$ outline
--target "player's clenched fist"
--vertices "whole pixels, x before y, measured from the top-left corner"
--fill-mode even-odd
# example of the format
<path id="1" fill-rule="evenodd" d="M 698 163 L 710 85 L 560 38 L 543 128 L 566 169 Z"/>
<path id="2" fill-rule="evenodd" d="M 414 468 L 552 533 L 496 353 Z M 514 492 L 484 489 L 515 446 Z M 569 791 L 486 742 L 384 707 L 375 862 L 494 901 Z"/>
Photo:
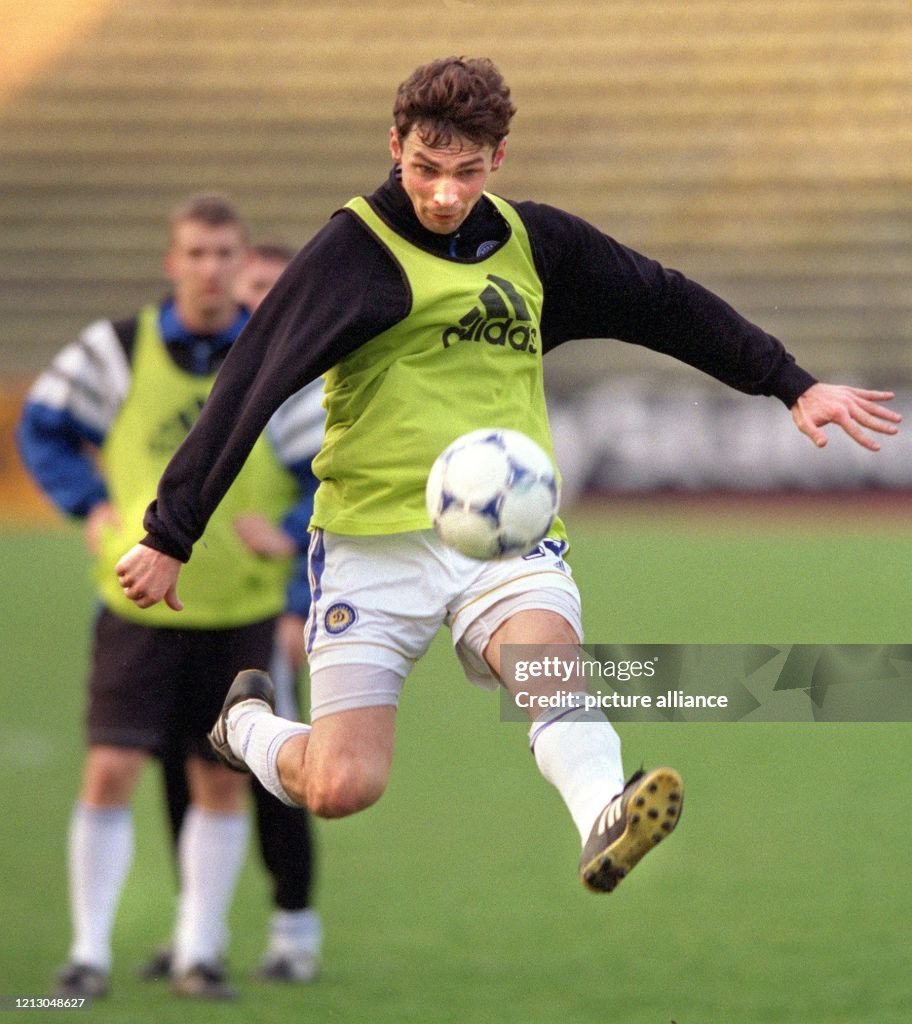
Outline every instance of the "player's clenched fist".
<path id="1" fill-rule="evenodd" d="M 183 610 L 183 605 L 178 597 L 176 587 L 182 563 L 177 559 L 142 544 L 137 544 L 119 560 L 115 568 L 119 582 L 127 598 L 142 608 L 148 608 L 163 599 L 169 607 L 176 611 Z"/>

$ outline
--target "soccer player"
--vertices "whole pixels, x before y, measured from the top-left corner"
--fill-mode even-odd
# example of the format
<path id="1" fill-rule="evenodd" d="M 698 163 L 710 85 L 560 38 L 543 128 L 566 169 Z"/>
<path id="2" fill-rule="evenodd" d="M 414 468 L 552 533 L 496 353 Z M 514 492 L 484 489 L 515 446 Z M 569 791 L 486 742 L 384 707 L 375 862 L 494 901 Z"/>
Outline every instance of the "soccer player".
<path id="1" fill-rule="evenodd" d="M 235 296 L 238 302 L 252 312 L 257 309 L 290 262 L 294 254 L 294 250 L 284 244 L 275 242 L 263 242 L 252 245 L 248 248 L 247 259 L 235 285 Z"/>
<path id="2" fill-rule="evenodd" d="M 238 675 L 210 736 L 229 764 L 251 769 L 276 796 L 329 818 L 352 814 L 377 801 L 386 786 L 393 751 L 396 710 L 404 678 L 444 622 L 468 679 L 482 686 L 519 689 L 500 665 L 503 644 L 578 644 L 581 640 L 580 598 L 564 556 L 567 535 L 558 521 L 551 537 L 528 555 L 497 562 L 475 562 L 444 547 L 430 530 L 423 499 L 426 476 L 435 456 L 454 438 L 477 427 L 514 427 L 550 449 L 542 381 L 542 353 L 575 338 L 615 338 L 665 352 L 749 394 L 776 396 L 815 444 L 825 445 L 824 425 L 835 422 L 863 447 L 878 449 L 870 431 L 893 434 L 900 417 L 882 404 L 893 394 L 817 382 L 776 340 L 701 286 L 629 249 L 570 213 L 532 202 L 505 200 L 486 190 L 505 157 L 513 107 L 508 86 L 488 59 L 446 58 L 421 66 L 398 88 L 389 140 L 393 172 L 370 196 L 352 199 L 300 252 L 234 347 L 206 408 L 165 472 L 145 519 L 146 537 L 123 555 L 116 570 L 126 596 L 140 608 L 182 607 L 177 580 L 202 529 L 274 408 L 318 374 L 325 374 L 326 432 L 314 469 L 321 482 L 316 495 L 309 555 L 313 598 L 307 629 L 311 682 L 311 725 L 273 715 L 270 680 L 256 670 Z M 559 707 L 534 715 L 529 736 L 536 763 L 564 798 L 581 838 L 580 878 L 591 891 L 609 891 L 677 822 L 683 798 L 682 780 L 672 768 L 638 772 L 624 784 L 619 738 L 600 710 Z M 541 677 L 522 686 L 542 698 L 558 693 L 563 681 Z"/>
<path id="3" fill-rule="evenodd" d="M 271 920 L 267 947 L 256 975 L 266 981 L 309 982 L 318 975 L 322 942 L 322 921 L 312 904 L 315 856 L 308 815 L 303 809 L 290 808 L 273 797 L 254 779 L 252 788 L 259 843 L 263 861 L 273 880 L 274 911 Z M 296 556 L 306 549 L 307 523 L 311 504 L 309 499 L 297 504 L 283 525 L 276 525 L 260 513 L 251 512 L 235 518 L 235 528 L 249 550 L 270 558 L 295 558 L 295 568 L 287 587 L 286 608 L 278 620 L 269 674 L 276 686 L 278 702 L 286 716 L 299 718 L 298 675 L 304 663 L 303 628 L 310 601 L 305 559 Z M 255 310 L 293 257 L 295 251 L 281 243 L 261 242 L 250 246 L 233 288 L 236 301 L 250 312 Z M 162 765 L 169 820 L 175 852 L 179 849 L 180 832 L 190 804 L 185 764 L 185 738 L 174 734 L 157 754 Z M 320 438 L 322 385 L 318 380 L 293 400 L 301 410 L 301 421 L 312 455 L 318 450 Z M 161 945 L 139 969 L 139 976 L 148 981 L 170 976 L 173 957 L 171 944 Z"/>
<path id="4" fill-rule="evenodd" d="M 226 917 L 247 842 L 246 781 L 214 758 L 205 735 L 235 673 L 247 667 L 269 667 L 277 618 L 285 606 L 289 559 L 267 558 L 238 525 L 253 512 L 267 516 L 269 524 L 308 519 L 315 482 L 309 464 L 322 432 L 321 395 L 297 396 L 276 412 L 216 516 L 210 521 L 188 585 L 192 591 L 184 616 L 140 612 L 123 594 L 113 575 L 116 558 L 141 521 L 146 494 L 200 412 L 218 370 L 250 316 L 232 293 L 246 258 L 246 229 L 233 205 L 221 196 L 201 195 L 182 203 L 172 214 L 164 269 L 174 292 L 163 301 L 120 323 L 100 319 L 59 355 L 30 391 L 17 435 L 25 464 L 44 491 L 64 513 L 84 520 L 87 545 L 94 556 L 100 605 L 95 623 L 87 718 L 88 748 L 80 793 L 71 819 L 68 849 L 71 914 L 74 930 L 68 962 L 57 979 L 59 996 L 100 996 L 108 991 L 113 919 L 133 852 L 130 802 L 147 757 L 177 739 L 182 742 L 192 801 L 179 840 L 180 890 L 174 935 L 172 985 L 179 995 L 217 999 L 232 997 L 222 959 L 227 938 Z"/>

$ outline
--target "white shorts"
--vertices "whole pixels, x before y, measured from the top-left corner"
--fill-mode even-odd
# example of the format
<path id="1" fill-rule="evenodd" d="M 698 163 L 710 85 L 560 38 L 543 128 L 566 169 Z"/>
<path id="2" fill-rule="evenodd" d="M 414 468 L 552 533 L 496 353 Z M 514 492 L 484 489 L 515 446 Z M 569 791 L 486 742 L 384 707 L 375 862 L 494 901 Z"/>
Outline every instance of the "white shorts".
<path id="1" fill-rule="evenodd" d="M 516 612 L 529 609 L 552 610 L 566 619 L 583 640 L 579 592 L 563 556 L 567 543 L 548 538 L 526 556 L 485 563 L 465 556 L 444 545 L 432 530 L 390 535 L 356 536 L 328 533 L 316 528 L 310 541 L 309 561 L 312 602 L 305 635 L 311 679 L 312 711 L 322 713 L 395 701 L 370 698 L 354 666 L 369 666 L 387 670 L 403 681 L 444 624 L 450 628 L 453 646 L 469 681 L 493 690 L 499 683 L 482 655 L 495 629 Z M 322 693 L 322 679 L 332 679 L 332 694 Z M 345 665 L 347 672 L 323 671 Z"/>

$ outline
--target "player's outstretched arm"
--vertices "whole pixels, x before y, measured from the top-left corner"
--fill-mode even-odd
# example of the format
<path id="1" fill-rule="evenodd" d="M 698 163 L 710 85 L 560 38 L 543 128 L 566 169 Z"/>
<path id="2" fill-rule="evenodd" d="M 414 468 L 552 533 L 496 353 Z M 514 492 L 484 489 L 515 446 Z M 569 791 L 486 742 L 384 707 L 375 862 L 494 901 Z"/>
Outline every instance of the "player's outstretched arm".
<path id="1" fill-rule="evenodd" d="M 860 445 L 872 451 L 878 451 L 881 445 L 867 431 L 890 435 L 896 434 L 902 416 L 878 403 L 894 399 L 894 393 L 856 388 L 851 386 L 816 383 L 801 395 L 791 408 L 792 417 L 799 430 L 810 438 L 817 447 L 823 448 L 828 441 L 821 427 L 834 422 Z"/>
<path id="2" fill-rule="evenodd" d="M 177 582 L 182 564 L 179 560 L 142 544 L 136 544 L 120 559 L 115 567 L 119 582 L 127 598 L 142 608 L 148 608 L 162 600 L 175 611 L 183 610 L 183 605 L 177 594 Z"/>

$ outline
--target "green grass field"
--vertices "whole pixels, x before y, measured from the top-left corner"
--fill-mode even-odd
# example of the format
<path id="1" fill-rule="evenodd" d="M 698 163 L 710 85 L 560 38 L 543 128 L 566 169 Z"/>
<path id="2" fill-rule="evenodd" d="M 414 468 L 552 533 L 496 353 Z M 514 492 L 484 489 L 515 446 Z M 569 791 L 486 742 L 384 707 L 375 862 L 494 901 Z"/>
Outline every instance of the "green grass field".
<path id="1" fill-rule="evenodd" d="M 376 807 L 350 820 L 320 824 L 320 905 L 327 931 L 324 977 L 311 987 L 268 987 L 248 979 L 262 946 L 268 909 L 264 876 L 252 848 L 233 910 L 232 968 L 244 1000 L 225 1007 L 191 1005 L 131 976 L 137 962 L 168 934 L 173 907 L 173 880 L 155 772 L 145 778 L 137 804 L 137 854 L 116 924 L 114 991 L 77 1020 L 186 1022 L 220 1020 L 486 1024 L 670 1024 L 906 1024 L 912 1017 L 908 790 L 912 726 L 865 724 L 632 724 L 621 726 L 627 769 L 664 762 L 678 766 L 687 781 L 687 804 L 680 828 L 611 897 L 590 897 L 576 881 L 577 838 L 568 814 L 527 753 L 524 727 L 499 721 L 498 701 L 463 682 L 443 635 L 407 684 L 390 791 Z M 592 642 L 671 643 L 905 643 L 912 618 L 908 567 L 912 535 L 900 520 L 874 518 L 776 514 L 766 509 L 724 514 L 587 510 L 572 518 L 574 569 L 584 594 L 587 637 Z M 82 760 L 81 713 L 91 595 L 78 533 L 17 531 L 2 534 L 3 710 L 0 722 L 2 805 L 0 996 L 43 995 L 68 946 L 64 838 Z M 29 1011 L 29 1019 L 61 1021 L 65 1014 Z"/>

